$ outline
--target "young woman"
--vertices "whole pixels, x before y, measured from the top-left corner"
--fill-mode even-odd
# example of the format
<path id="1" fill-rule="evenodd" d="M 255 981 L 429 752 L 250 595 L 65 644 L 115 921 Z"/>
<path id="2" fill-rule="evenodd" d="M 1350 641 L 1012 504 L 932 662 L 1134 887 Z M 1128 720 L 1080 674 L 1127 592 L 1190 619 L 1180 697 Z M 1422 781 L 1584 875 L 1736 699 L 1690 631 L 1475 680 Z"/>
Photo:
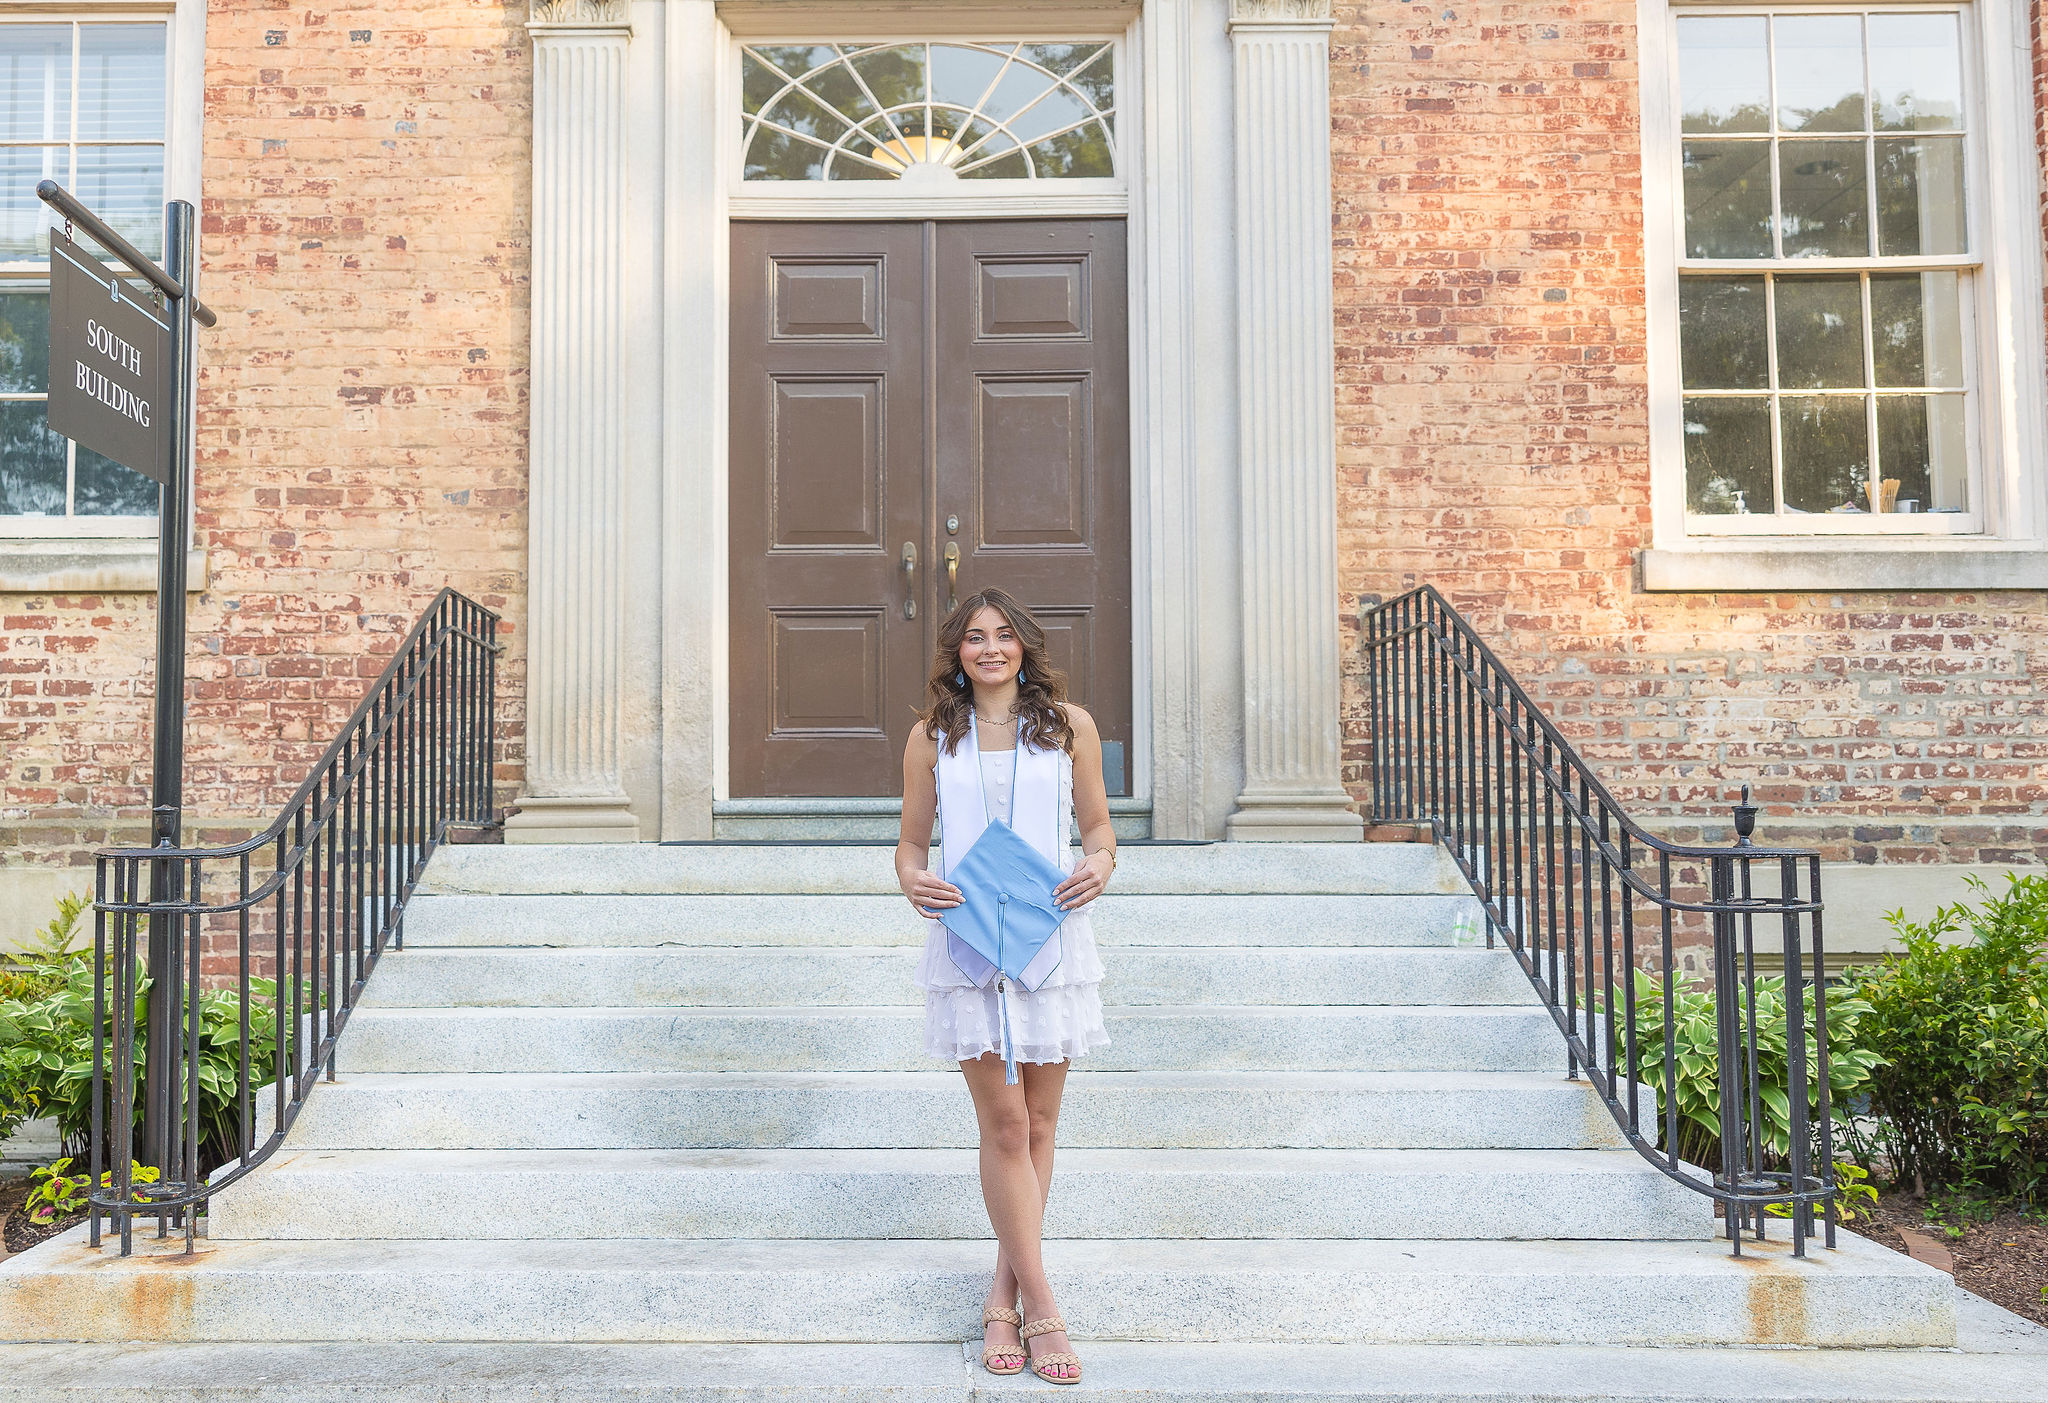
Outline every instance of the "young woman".
<path id="1" fill-rule="evenodd" d="M 1115 843 L 1104 784 L 1099 733 L 1086 710 L 1064 702 L 1066 678 L 1048 662 L 1043 628 L 1007 592 L 988 588 L 962 601 L 941 626 L 922 719 L 905 749 L 902 827 L 895 860 L 902 890 L 930 926 L 917 980 L 926 991 L 926 1049 L 931 1055 L 959 1062 L 974 1102 L 980 1131 L 980 1171 L 985 1203 L 999 1244 L 993 1282 L 984 1305 L 984 1367 L 996 1374 L 1017 1374 L 1027 1365 L 1052 1384 L 1078 1383 L 1082 1366 L 1071 1350 L 1042 1264 L 1040 1228 L 1053 1170 L 1055 1129 L 1069 1058 L 1106 1045 L 1098 987 L 1103 973 L 1085 908 L 1104 888 L 1115 866 Z M 942 822 L 943 869 L 948 872 L 989 819 L 1004 821 L 1068 874 L 1055 893 L 1063 912 L 1058 965 L 1038 990 L 977 988 L 953 962 L 939 914 L 963 901 L 959 889 L 926 868 L 935 811 Z M 1070 823 L 1079 827 L 1085 852 L 1074 862 L 1067 837 Z M 1019 1083 L 1006 1085 L 1005 1053 L 1018 1064 Z"/>

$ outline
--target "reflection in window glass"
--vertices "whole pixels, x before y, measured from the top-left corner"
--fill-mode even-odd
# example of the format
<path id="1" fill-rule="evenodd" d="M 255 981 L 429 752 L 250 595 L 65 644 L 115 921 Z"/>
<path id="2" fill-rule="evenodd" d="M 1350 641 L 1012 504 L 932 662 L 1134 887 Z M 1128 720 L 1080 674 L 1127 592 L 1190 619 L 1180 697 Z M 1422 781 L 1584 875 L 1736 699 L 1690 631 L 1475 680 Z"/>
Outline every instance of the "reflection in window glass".
<path id="1" fill-rule="evenodd" d="M 1683 408 L 1688 509 L 1697 514 L 1720 515 L 1769 514 L 1775 511 L 1771 449 L 1770 402 L 1764 397 L 1687 398 Z"/>
<path id="2" fill-rule="evenodd" d="M 1855 388 L 1865 384 L 1860 280 L 1856 276 L 1780 278 L 1775 281 L 1779 385 L 1788 388 Z"/>
<path id="3" fill-rule="evenodd" d="M 1683 383 L 1690 389 L 1760 389 L 1768 387 L 1768 325 L 1765 281 L 1761 278 L 1702 277 L 1681 279 L 1681 323 L 1685 329 L 1683 341 Z"/>
<path id="4" fill-rule="evenodd" d="M 33 191 L 39 179 L 58 179 L 148 254 L 161 254 L 167 86 L 167 26 L 161 22 L 0 22 L 0 518 L 153 518 L 159 493 L 152 479 L 51 434 L 47 426 L 48 237 L 52 216 Z"/>
<path id="5" fill-rule="evenodd" d="M 1759 16 L 1684 17 L 1678 20 L 1681 109 L 1681 129 L 1687 133 L 1765 132 L 1770 129 L 1769 62 L 1766 18 Z"/>
<path id="6" fill-rule="evenodd" d="M 1787 508 L 1797 512 L 1864 513 L 1870 511 L 1869 452 L 1865 400 L 1859 396 L 1785 396 L 1780 402 L 1784 492 Z"/>
<path id="7" fill-rule="evenodd" d="M 1966 251 L 1963 175 L 1963 145 L 1961 137 L 1927 137 L 1915 139 L 1880 138 L 1875 142 L 1879 254 L 1914 256 L 1957 254 Z"/>
<path id="8" fill-rule="evenodd" d="M 1790 132 L 1852 132 L 1865 130 L 1865 78 L 1862 45 L 1862 17 L 1858 15 L 1807 15 L 1779 15 L 1773 19 L 1778 85 L 1777 113 L 1780 129 Z"/>
<path id="9" fill-rule="evenodd" d="M 1954 14 L 1877 14 L 1868 16 L 1868 33 L 1871 98 L 1877 130 L 1958 130 L 1964 122 L 1958 17 Z"/>
<path id="10" fill-rule="evenodd" d="M 1069 43 L 924 43 L 877 45 L 750 45 L 742 49 L 743 178 L 749 181 L 836 181 L 868 179 L 1110 178 L 1115 176 L 1113 47 L 1105 40 Z"/>
<path id="11" fill-rule="evenodd" d="M 1859 141 L 1787 141 L 1780 142 L 1780 203 L 1779 226 L 1784 257 L 1862 257 L 1870 253 L 1865 144 Z"/>
<path id="12" fill-rule="evenodd" d="M 1770 144 L 1757 142 L 1687 141 L 1682 148 L 1687 256 L 1697 258 L 1766 258 L 1772 254 Z"/>

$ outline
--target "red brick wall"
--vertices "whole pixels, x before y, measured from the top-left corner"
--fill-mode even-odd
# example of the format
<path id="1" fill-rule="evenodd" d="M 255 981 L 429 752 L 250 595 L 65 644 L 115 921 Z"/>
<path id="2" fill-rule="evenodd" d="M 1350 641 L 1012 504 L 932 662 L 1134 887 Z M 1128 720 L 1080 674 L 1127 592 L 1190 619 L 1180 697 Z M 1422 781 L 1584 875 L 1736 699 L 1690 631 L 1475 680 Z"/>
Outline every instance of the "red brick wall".
<path id="1" fill-rule="evenodd" d="M 311 10 L 289 4 L 212 0 L 207 33 L 202 289 L 221 325 L 202 334 L 196 517 L 212 580 L 192 601 L 187 800 L 195 820 L 217 832 L 239 820 L 266 820 L 301 779 L 433 593 L 450 583 L 508 615 L 500 697 L 505 777 L 517 774 L 525 481 L 530 67 L 521 8 L 489 0 L 431 0 Z M 90 844 L 138 833 L 146 821 L 154 597 L 11 597 L 0 599 L 0 862 L 85 861 Z"/>
<path id="2" fill-rule="evenodd" d="M 2037 594 L 1769 596 L 1643 594 L 1634 586 L 1633 553 L 1650 542 L 1635 6 L 1625 0 L 1565 0 L 1538 9 L 1491 0 L 1447 9 L 1414 5 L 1341 5 L 1332 56 L 1341 575 L 1348 650 L 1358 598 L 1432 582 L 1473 620 L 1632 808 L 1682 832 L 1726 836 L 1726 808 L 1745 781 L 1766 807 L 1761 836 L 1820 843 L 1830 859 L 1897 862 L 2040 862 L 2048 855 L 2048 601 Z M 1344 697 L 1354 791 L 1362 796 L 1366 697 L 1354 659 Z"/>

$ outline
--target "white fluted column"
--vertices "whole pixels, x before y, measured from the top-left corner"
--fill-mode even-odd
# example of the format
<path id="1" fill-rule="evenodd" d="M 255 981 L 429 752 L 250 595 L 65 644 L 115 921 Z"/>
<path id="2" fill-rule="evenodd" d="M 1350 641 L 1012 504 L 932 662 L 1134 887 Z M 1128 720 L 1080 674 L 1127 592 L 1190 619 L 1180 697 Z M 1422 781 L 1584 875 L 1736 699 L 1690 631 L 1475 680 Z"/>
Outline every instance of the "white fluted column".
<path id="1" fill-rule="evenodd" d="M 553 0 L 534 4 L 529 25 L 534 51 L 527 700 L 526 784 L 506 837 L 511 842 L 636 841 L 640 835 L 623 786 L 620 741 L 624 557 L 624 222 L 626 60 L 631 31 L 624 0 Z"/>
<path id="2" fill-rule="evenodd" d="M 1226 831 L 1232 839 L 1358 839 L 1363 826 L 1341 785 L 1337 602 L 1330 130 L 1328 87 L 1330 0 L 1233 0 L 1230 26 L 1234 61 L 1238 340 L 1245 700 L 1245 781 Z"/>

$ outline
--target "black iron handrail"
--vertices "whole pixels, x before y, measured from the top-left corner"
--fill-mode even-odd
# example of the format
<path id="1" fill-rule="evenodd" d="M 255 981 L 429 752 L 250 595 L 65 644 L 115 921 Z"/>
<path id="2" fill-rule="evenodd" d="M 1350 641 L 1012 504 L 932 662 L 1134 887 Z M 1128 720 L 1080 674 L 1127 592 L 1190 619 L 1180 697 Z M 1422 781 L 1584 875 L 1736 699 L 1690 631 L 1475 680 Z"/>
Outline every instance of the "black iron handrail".
<path id="1" fill-rule="evenodd" d="M 336 738 L 271 825 L 245 841 L 211 848 L 109 848 L 97 852 L 89 1241 L 99 1245 L 103 1215 L 117 1225 L 127 1254 L 136 1216 L 181 1223 L 191 1249 L 199 1204 L 270 1157 L 323 1071 L 333 1079 L 335 1045 L 370 971 L 387 945 L 402 944 L 404 911 L 428 859 L 453 827 L 495 827 L 496 613 L 447 588 L 431 602 Z M 161 1176 L 154 1184 L 133 1181 L 138 1071 L 144 1064 L 145 1126 L 163 1128 L 142 1153 Z M 232 1084 L 231 1123 L 205 1141 L 208 1097 L 218 1106 L 224 1081 Z M 234 990 L 233 1027 L 208 1029 L 206 1001 Z M 272 1102 L 264 1139 L 257 1141 L 256 1093 L 267 1071 Z M 170 930 L 155 962 L 146 959 L 152 921 Z M 144 1059 L 143 1044 L 162 1038 L 162 1054 Z"/>
<path id="2" fill-rule="evenodd" d="M 1570 743 L 1453 607 L 1427 585 L 1370 609 L 1362 617 L 1372 724 L 1371 805 L 1376 823 L 1425 822 L 1450 852 L 1484 907 L 1489 947 L 1499 940 L 1513 953 L 1566 1038 L 1569 1076 L 1584 1072 L 1635 1149 L 1672 1179 L 1717 1201 L 1738 1255 L 1745 1229 L 1762 1239 L 1767 1209 L 1789 1215 L 1795 1255 L 1802 1255 L 1818 1208 L 1832 1248 L 1836 1224 L 1819 854 L 1803 849 L 1757 847 L 1750 842 L 1756 815 L 1744 788 L 1734 847 L 1688 846 L 1661 839 L 1633 821 Z M 1716 1022 L 1719 1164 L 1704 1170 L 1680 1159 L 1677 1032 L 1679 934 L 1710 933 Z M 1789 1133 L 1783 1157 L 1767 1150 L 1756 959 L 1758 925 L 1779 924 L 1784 964 L 1784 1027 Z M 1642 1124 L 1643 1061 L 1637 1033 L 1648 1015 L 1662 1026 L 1663 1134 Z M 1639 912 L 1656 926 L 1656 1002 L 1640 1008 L 1637 991 Z"/>

